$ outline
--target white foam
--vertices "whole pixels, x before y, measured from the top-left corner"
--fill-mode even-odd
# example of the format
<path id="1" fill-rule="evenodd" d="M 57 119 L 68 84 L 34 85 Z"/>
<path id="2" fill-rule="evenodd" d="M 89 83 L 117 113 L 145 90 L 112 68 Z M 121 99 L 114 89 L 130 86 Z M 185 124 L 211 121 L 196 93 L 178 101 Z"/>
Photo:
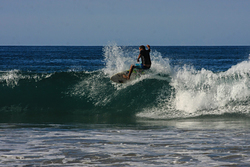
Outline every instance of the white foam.
<path id="1" fill-rule="evenodd" d="M 36 82 L 42 80 L 43 78 L 47 78 L 51 77 L 52 73 L 50 74 L 43 74 L 39 75 L 35 74 L 23 74 L 18 70 L 11 70 L 9 71 L 2 71 L 0 77 L 0 83 L 6 84 L 8 87 L 12 87 L 12 88 L 18 85 L 20 80 L 27 79 L 32 79 L 36 81 Z"/>
<path id="2" fill-rule="evenodd" d="M 16 86 L 18 84 L 19 80 L 24 78 L 20 73 L 19 75 L 19 70 L 11 70 L 6 72 L 5 73 L 4 71 L 0 77 L 0 82 L 6 82 L 6 85 L 12 87 Z"/>
<path id="3" fill-rule="evenodd" d="M 171 80 L 170 84 L 173 88 L 172 90 L 172 94 L 169 98 L 169 94 L 166 95 L 166 90 L 162 90 L 162 91 L 159 95 L 159 103 L 157 107 L 149 108 L 136 115 L 140 117 L 157 118 L 165 118 L 188 117 L 211 114 L 236 113 L 242 113 L 249 114 L 250 106 L 244 103 L 250 99 L 250 71 L 249 69 L 250 65 L 250 61 L 244 61 L 223 72 L 215 73 L 209 70 L 201 69 L 203 70 L 196 70 L 192 67 L 186 66 L 176 69 L 171 75 Z"/>

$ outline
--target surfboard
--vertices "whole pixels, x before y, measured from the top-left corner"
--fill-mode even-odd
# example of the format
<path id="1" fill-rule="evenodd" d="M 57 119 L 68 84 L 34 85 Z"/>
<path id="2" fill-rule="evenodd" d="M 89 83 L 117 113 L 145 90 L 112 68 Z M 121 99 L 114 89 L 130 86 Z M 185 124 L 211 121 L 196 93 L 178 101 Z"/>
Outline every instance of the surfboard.
<path id="1" fill-rule="evenodd" d="M 140 70 L 135 69 L 132 73 L 129 80 L 128 80 L 124 78 L 123 79 L 123 75 L 128 75 L 129 71 L 129 70 L 117 73 L 112 76 L 111 76 L 110 80 L 117 83 L 126 83 L 130 81 L 132 81 L 138 78 L 145 73 L 144 72 L 144 71 L 140 69 Z"/>

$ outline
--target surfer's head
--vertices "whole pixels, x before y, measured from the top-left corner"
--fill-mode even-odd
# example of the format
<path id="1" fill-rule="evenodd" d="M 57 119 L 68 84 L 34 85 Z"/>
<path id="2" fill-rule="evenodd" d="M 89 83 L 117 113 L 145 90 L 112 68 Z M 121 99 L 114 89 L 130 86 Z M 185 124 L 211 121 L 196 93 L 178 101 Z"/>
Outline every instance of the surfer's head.
<path id="1" fill-rule="evenodd" d="M 139 48 L 139 50 L 145 50 L 145 46 L 143 45 L 142 44 Z"/>

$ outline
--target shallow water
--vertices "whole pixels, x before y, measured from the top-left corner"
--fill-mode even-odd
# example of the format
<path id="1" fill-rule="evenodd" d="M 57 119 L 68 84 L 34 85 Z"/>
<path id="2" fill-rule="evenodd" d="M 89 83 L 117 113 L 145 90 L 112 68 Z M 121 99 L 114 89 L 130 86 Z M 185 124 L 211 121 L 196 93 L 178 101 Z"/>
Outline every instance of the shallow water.
<path id="1" fill-rule="evenodd" d="M 0 124 L 0 131 L 1 138 L 0 149 L 0 159 L 2 166 L 23 166 L 27 165 L 38 166 L 184 166 L 247 166 L 250 162 L 250 129 L 250 121 L 243 118 L 234 119 L 226 118 L 211 119 L 203 118 L 198 119 L 168 120 L 148 120 L 142 119 L 133 124 L 73 124 L 69 125 L 55 124 Z"/>

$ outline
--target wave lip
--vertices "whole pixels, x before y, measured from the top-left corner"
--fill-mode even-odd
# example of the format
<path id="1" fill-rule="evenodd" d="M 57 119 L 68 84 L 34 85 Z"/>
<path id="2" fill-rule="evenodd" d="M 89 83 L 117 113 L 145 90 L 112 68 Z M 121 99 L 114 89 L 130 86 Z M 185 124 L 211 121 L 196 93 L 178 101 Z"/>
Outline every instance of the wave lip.
<path id="1" fill-rule="evenodd" d="M 31 81 L 32 80 L 36 81 L 36 82 L 45 78 L 49 78 L 52 74 L 53 73 L 24 73 L 19 70 L 12 70 L 8 71 L 4 71 L 0 72 L 0 82 L 1 86 L 5 86 L 14 88 L 14 87 L 18 86 L 19 82 L 22 80 L 27 80 Z"/>

